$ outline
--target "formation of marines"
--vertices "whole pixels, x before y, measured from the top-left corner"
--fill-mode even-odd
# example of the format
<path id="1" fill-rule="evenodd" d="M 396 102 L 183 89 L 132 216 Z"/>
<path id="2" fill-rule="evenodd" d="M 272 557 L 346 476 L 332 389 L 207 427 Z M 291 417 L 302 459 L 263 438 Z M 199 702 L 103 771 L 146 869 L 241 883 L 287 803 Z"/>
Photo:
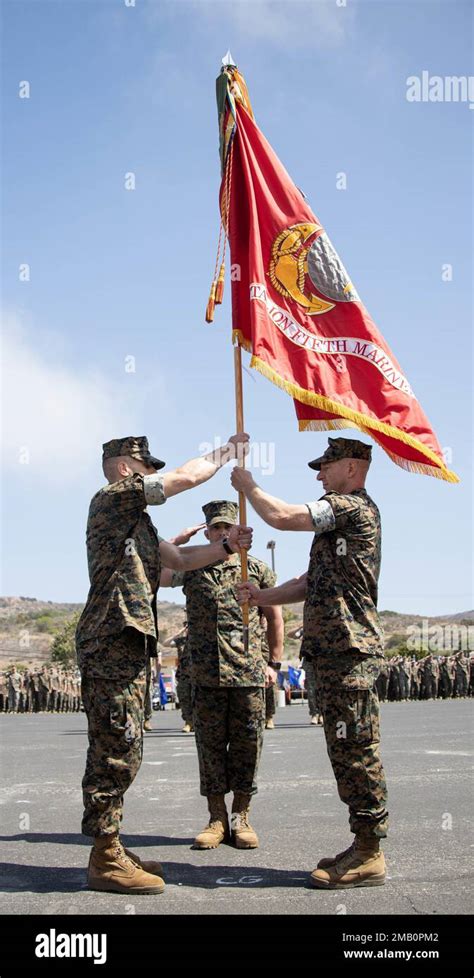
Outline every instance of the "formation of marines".
<path id="1" fill-rule="evenodd" d="M 419 659 L 402 656 L 386 658 L 375 683 L 380 702 L 474 697 L 474 655 L 460 651 L 449 656 L 427 655 Z M 82 706 L 80 672 L 77 668 L 66 669 L 60 666 L 56 668 L 46 666 L 36 669 L 16 669 L 0 670 L 0 713 L 59 713 L 80 712 Z M 184 723 L 183 733 L 194 732 L 192 708 L 192 687 L 189 652 L 186 647 L 187 631 L 186 627 L 163 645 L 176 647 L 178 663 L 176 673 L 178 701 Z M 313 667 L 311 661 L 303 660 L 310 721 L 315 725 L 322 725 L 322 716 L 319 710 Z M 265 727 L 273 730 L 276 710 L 276 683 L 265 686 Z M 145 727 L 152 714 L 151 705 L 145 709 Z M 263 639 L 264 652 L 269 653 L 265 635 Z M 152 670 L 151 679 L 152 686 L 158 676 Z"/>
<path id="2" fill-rule="evenodd" d="M 453 654 L 442 656 L 429 654 L 419 659 L 402 656 L 395 656 L 385 660 L 376 684 L 378 694 L 380 701 L 397 701 L 462 698 L 474 695 L 474 656 L 470 656 L 462 651 Z"/>
<path id="3" fill-rule="evenodd" d="M 51 667 L 45 666 L 35 669 L 17 669 L 15 665 L 13 668 L 0 672 L 0 712 L 17 713 L 56 713 L 79 712 L 81 708 L 81 688 L 80 673 L 77 668 Z"/>

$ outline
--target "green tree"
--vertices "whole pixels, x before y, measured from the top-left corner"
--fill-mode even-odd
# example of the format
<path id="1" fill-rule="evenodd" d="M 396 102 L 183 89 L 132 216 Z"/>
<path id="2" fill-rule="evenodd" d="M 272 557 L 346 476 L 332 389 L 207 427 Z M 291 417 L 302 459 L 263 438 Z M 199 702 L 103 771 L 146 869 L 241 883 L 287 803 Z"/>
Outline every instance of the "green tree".
<path id="1" fill-rule="evenodd" d="M 68 667 L 76 663 L 75 631 L 80 614 L 76 612 L 66 623 L 61 631 L 56 635 L 51 648 L 51 661 L 62 664 L 63 666 Z"/>

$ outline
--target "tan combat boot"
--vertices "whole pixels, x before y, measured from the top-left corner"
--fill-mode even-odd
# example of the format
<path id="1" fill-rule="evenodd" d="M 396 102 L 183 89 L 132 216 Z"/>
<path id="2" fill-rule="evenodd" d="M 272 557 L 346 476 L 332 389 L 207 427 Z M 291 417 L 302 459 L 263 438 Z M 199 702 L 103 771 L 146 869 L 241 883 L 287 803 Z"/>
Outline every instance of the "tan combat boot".
<path id="1" fill-rule="evenodd" d="M 147 872 L 126 854 L 117 834 L 96 838 L 90 855 L 87 880 L 89 889 L 126 894 L 163 893 L 165 886 L 164 882 L 161 877 Z"/>
<path id="2" fill-rule="evenodd" d="M 144 721 L 144 725 L 143 726 L 145 731 L 151 731 L 153 730 L 153 726 L 152 725 L 151 720 L 148 719 Z"/>
<path id="3" fill-rule="evenodd" d="M 143 860 L 136 854 L 127 848 L 123 848 L 126 855 L 136 866 L 141 867 L 144 871 L 153 875 L 163 877 L 163 868 L 160 862 L 152 860 Z"/>
<path id="4" fill-rule="evenodd" d="M 317 865 L 317 869 L 324 869 L 334 864 L 353 851 L 355 844 L 355 840 L 347 849 L 337 854 L 333 857 L 325 857 L 320 860 Z"/>
<path id="5" fill-rule="evenodd" d="M 225 803 L 225 795 L 208 795 L 208 805 L 210 816 L 208 824 L 201 833 L 196 836 L 194 843 L 194 848 L 201 849 L 211 849 L 216 848 L 223 842 L 229 840 L 229 828 L 228 815 Z"/>
<path id="6" fill-rule="evenodd" d="M 273 720 L 274 719 L 270 718 L 266 720 L 265 724 L 265 728 L 267 729 L 271 729 L 271 730 L 275 729 L 275 725 Z"/>
<path id="7" fill-rule="evenodd" d="M 380 849 L 378 840 L 361 840 L 356 838 L 353 846 L 335 862 L 325 868 L 317 868 L 310 876 L 311 885 L 318 888 L 335 889 L 343 889 L 364 886 L 374 886 L 383 885 L 385 881 L 385 862 L 383 853 Z"/>
<path id="8" fill-rule="evenodd" d="M 182 733 L 189 734 L 193 733 L 194 732 L 194 728 L 192 724 L 188 721 L 186 721 L 182 729 Z"/>
<path id="9" fill-rule="evenodd" d="M 251 796 L 240 792 L 235 792 L 232 808 L 231 821 L 231 826 L 232 838 L 236 847 L 240 849 L 246 849 L 257 848 L 259 844 L 258 836 L 249 823 L 248 816 L 250 801 Z"/>

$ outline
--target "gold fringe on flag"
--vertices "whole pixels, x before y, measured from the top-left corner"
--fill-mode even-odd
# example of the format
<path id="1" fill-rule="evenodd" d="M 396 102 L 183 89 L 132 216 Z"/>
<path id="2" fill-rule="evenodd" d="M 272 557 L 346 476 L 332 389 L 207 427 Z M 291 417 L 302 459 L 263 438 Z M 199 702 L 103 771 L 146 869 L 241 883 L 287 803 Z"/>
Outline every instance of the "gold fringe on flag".
<path id="1" fill-rule="evenodd" d="M 353 427 L 376 439 L 375 432 L 379 432 L 406 444 L 423 454 L 432 465 L 409 460 L 392 453 L 382 446 L 395 463 L 408 471 L 430 475 L 451 483 L 459 483 L 459 477 L 448 469 L 434 452 L 415 438 L 400 429 L 356 411 L 330 399 L 301 387 L 280 377 L 275 370 L 258 357 L 251 355 L 250 367 L 257 370 L 270 381 L 300 402 L 340 416 L 345 420 L 336 419 L 299 421 L 299 430 L 330 430 L 346 427 Z M 233 340 L 252 354 L 252 346 L 239 329 L 233 331 Z"/>

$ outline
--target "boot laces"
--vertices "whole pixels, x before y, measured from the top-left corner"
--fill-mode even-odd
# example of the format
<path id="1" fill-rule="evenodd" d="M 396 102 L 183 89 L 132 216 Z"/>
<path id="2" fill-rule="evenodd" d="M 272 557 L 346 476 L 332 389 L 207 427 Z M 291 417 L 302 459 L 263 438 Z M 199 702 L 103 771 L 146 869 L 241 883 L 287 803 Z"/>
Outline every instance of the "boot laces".
<path id="1" fill-rule="evenodd" d="M 137 864 L 127 855 L 122 844 L 119 839 L 114 841 L 111 849 L 113 856 L 117 857 L 121 862 L 125 862 L 127 865 L 132 866 L 136 868 Z"/>
<path id="2" fill-rule="evenodd" d="M 231 819 L 232 827 L 233 831 L 241 829 L 250 828 L 249 824 L 248 815 L 248 809 L 241 811 L 232 813 Z"/>
<path id="3" fill-rule="evenodd" d="M 356 843 L 353 843 L 351 848 L 337 863 L 337 871 L 340 872 L 352 867 L 354 860 L 358 860 L 362 864 L 371 858 L 375 858 L 378 853 L 369 849 L 365 850 L 358 849 Z"/>

